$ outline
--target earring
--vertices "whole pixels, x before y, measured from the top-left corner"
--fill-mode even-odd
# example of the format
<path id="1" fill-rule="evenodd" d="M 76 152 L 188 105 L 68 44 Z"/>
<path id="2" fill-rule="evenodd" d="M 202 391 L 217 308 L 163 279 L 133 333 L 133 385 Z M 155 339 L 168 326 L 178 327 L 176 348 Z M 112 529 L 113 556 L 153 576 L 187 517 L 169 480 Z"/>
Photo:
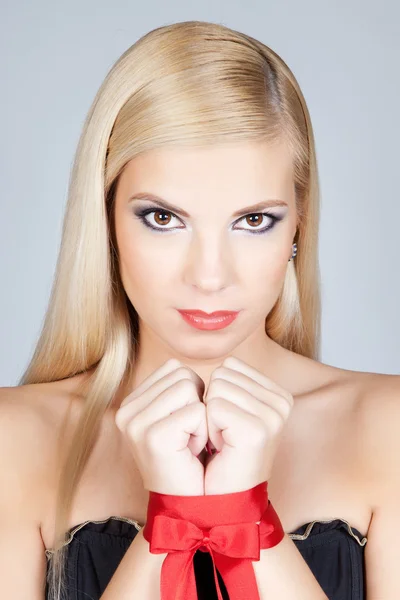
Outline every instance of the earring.
<path id="1" fill-rule="evenodd" d="M 294 243 L 292 247 L 293 248 L 292 255 L 288 262 L 294 258 L 297 254 L 297 243 Z"/>

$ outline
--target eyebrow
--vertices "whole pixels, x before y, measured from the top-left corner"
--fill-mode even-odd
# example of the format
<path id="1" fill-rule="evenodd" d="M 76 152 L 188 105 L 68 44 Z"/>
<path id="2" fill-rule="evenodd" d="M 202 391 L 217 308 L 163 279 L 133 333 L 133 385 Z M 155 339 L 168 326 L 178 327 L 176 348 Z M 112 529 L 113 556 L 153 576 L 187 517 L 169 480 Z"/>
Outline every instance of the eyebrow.
<path id="1" fill-rule="evenodd" d="M 156 204 L 161 206 L 172 212 L 173 212 L 190 219 L 190 215 L 183 209 L 168 202 L 164 199 L 154 194 L 143 192 L 130 196 L 128 200 L 129 202 L 137 200 L 149 200 Z M 287 202 L 280 199 L 269 199 L 241 209 L 233 213 L 233 217 L 241 216 L 244 214 L 255 212 L 274 206 L 288 206 Z"/>

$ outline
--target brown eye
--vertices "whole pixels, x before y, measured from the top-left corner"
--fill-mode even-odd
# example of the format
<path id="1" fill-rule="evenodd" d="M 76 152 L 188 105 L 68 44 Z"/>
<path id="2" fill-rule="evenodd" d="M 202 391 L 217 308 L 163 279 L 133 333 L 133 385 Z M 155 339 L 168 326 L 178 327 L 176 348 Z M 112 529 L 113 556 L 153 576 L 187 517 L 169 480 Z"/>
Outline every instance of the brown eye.
<path id="1" fill-rule="evenodd" d="M 246 215 L 239 220 L 247 222 L 245 223 L 251 226 L 248 228 L 239 228 L 243 231 L 250 231 L 251 234 L 256 234 L 256 235 L 265 233 L 273 228 L 278 221 L 282 220 L 283 216 L 274 215 L 268 212 L 261 213 L 253 213 Z M 264 216 L 270 220 L 269 224 L 260 229 L 259 227 L 263 222 Z"/>
<path id="2" fill-rule="evenodd" d="M 154 211 L 154 218 L 157 224 L 164 225 L 169 223 L 170 219 L 170 217 L 166 219 L 162 219 L 158 220 L 159 219 L 155 216 L 158 214 L 165 215 L 169 215 L 171 214 L 166 211 L 162 210 L 156 210 L 158 211 Z"/>
<path id="3" fill-rule="evenodd" d="M 134 210 L 134 214 L 145 226 L 154 231 L 164 233 L 180 229 L 184 229 L 184 226 L 178 227 L 165 227 L 170 223 L 172 219 L 181 220 L 173 213 L 164 209 L 139 208 L 138 210 Z M 251 232 L 251 234 L 261 234 L 265 233 L 273 228 L 277 222 L 283 219 L 283 216 L 274 215 L 268 212 L 264 212 L 260 213 L 254 213 L 246 215 L 239 220 L 244 222 L 245 218 L 247 223 L 251 227 L 247 228 L 239 228 L 239 230 L 244 231 Z M 270 221 L 268 225 L 261 228 L 258 227 L 263 221 L 263 217 L 267 217 Z M 151 222 L 148 217 L 152 215 L 154 220 Z"/>
<path id="4" fill-rule="evenodd" d="M 246 220 L 249 224 L 257 226 L 261 224 L 263 219 L 263 214 L 261 213 L 257 213 L 253 214 L 246 216 Z M 253 219 L 253 220 L 251 223 L 250 220 Z"/>
<path id="5" fill-rule="evenodd" d="M 157 209 L 150 209 L 148 208 L 140 209 L 134 211 L 135 215 L 145 226 L 154 231 L 162 232 L 172 231 L 176 229 L 180 229 L 180 227 L 167 227 L 168 224 L 170 224 L 171 220 L 176 219 L 177 221 L 181 220 L 171 212 L 161 208 Z M 150 214 L 152 218 L 150 222 Z"/>

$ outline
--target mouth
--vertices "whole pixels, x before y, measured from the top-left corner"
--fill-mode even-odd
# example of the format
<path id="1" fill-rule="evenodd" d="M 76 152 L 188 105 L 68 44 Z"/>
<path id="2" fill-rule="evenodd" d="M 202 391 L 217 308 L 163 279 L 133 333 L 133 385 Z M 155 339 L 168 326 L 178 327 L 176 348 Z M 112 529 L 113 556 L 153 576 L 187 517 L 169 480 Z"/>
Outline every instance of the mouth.
<path id="1" fill-rule="evenodd" d="M 240 311 L 216 311 L 212 313 L 206 313 L 203 311 L 192 309 L 194 310 L 184 309 L 177 309 L 185 321 L 192 326 L 198 329 L 205 330 L 213 330 L 222 329 L 230 325 L 236 318 Z"/>
<path id="2" fill-rule="evenodd" d="M 222 310 L 216 311 L 209 313 L 203 311 L 199 309 L 178 309 L 178 310 L 192 315 L 199 316 L 205 318 L 211 318 L 227 316 L 233 314 L 237 313 L 240 311 L 238 310 Z"/>

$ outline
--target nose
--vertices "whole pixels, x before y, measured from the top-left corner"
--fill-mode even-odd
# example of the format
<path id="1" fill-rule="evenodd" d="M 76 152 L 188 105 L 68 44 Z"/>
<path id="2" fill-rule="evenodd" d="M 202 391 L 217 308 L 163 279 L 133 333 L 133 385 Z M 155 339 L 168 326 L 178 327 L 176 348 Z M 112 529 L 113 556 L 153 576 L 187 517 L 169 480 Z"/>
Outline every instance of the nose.
<path id="1" fill-rule="evenodd" d="M 194 237 L 191 243 L 185 263 L 185 280 L 188 284 L 196 287 L 203 292 L 216 292 L 230 285 L 233 281 L 234 273 L 232 258 L 228 242 L 220 237 L 208 233 L 203 236 L 198 235 Z"/>

